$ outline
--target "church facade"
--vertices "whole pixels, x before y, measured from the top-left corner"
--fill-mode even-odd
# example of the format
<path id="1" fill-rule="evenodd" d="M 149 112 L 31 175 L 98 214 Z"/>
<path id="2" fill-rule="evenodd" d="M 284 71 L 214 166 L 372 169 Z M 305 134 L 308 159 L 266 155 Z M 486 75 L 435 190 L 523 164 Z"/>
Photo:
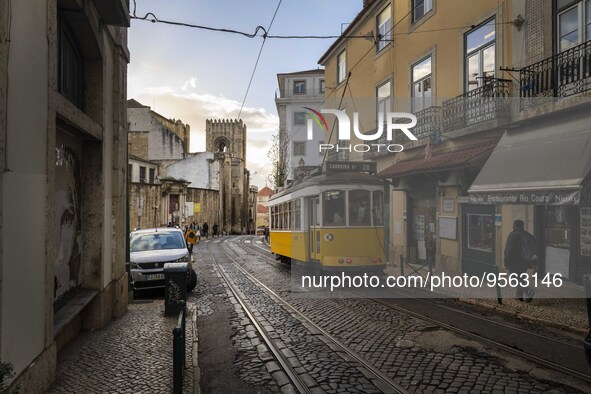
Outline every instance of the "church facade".
<path id="1" fill-rule="evenodd" d="M 206 151 L 190 153 L 190 126 L 179 120 L 166 118 L 135 100 L 128 100 L 128 107 L 130 188 L 130 228 L 163 226 L 170 222 L 181 226 L 194 221 L 202 225 L 205 221 L 211 226 L 218 223 L 220 233 L 231 234 L 244 234 L 254 230 L 255 224 L 253 199 L 248 197 L 252 189 L 246 164 L 246 125 L 240 120 L 206 120 Z"/>

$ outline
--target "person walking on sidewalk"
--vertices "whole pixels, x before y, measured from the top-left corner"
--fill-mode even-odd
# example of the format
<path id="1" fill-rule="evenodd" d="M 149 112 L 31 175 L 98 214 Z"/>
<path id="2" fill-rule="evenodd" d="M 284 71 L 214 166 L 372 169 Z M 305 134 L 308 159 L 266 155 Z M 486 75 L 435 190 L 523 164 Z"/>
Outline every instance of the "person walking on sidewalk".
<path id="1" fill-rule="evenodd" d="M 188 249 L 190 254 L 192 254 L 194 244 L 198 243 L 198 239 L 197 234 L 192 224 L 190 227 L 186 229 L 185 234 L 185 238 L 187 243 Z"/>
<path id="2" fill-rule="evenodd" d="M 212 228 L 213 234 L 212 232 L 212 237 L 217 237 L 219 236 L 218 231 L 219 227 L 217 223 L 214 223 L 213 227 Z"/>
<path id="3" fill-rule="evenodd" d="M 505 266 L 509 269 L 510 274 L 517 276 L 518 282 L 516 289 L 515 299 L 519 301 L 531 302 L 534 294 L 534 290 L 529 288 L 523 274 L 527 272 L 537 258 L 536 253 L 537 247 L 534 236 L 524 230 L 524 222 L 521 220 L 515 220 L 513 224 L 513 231 L 508 235 L 504 253 Z"/>
<path id="4" fill-rule="evenodd" d="M 208 222 L 204 222 L 202 226 L 202 232 L 203 236 L 207 239 L 208 238 L 208 234 L 209 226 L 207 223 Z"/>

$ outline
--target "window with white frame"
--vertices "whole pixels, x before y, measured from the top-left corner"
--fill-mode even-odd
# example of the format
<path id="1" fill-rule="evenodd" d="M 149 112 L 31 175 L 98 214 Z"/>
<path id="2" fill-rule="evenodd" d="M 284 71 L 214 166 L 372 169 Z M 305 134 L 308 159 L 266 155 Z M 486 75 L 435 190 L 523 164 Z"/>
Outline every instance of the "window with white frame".
<path id="1" fill-rule="evenodd" d="M 431 106 L 432 88 L 431 84 L 432 82 L 432 57 L 430 56 L 412 66 L 412 111 L 415 113 Z"/>
<path id="2" fill-rule="evenodd" d="M 433 0 L 414 0 L 412 1 L 413 11 L 413 22 L 415 22 L 419 20 L 427 13 L 432 9 L 433 5 Z"/>
<path id="3" fill-rule="evenodd" d="M 389 4 L 377 17 L 377 29 L 379 38 L 376 44 L 377 46 L 377 51 L 379 51 L 386 47 L 391 41 L 392 33 L 392 28 L 391 7 Z"/>
<path id="4" fill-rule="evenodd" d="M 376 88 L 376 125 L 379 120 L 379 114 L 383 112 L 383 122 L 386 123 L 387 113 L 391 111 L 391 82 L 387 81 Z"/>
<path id="5" fill-rule="evenodd" d="M 466 91 L 470 91 L 483 85 L 495 76 L 495 50 L 496 20 L 493 16 L 493 18 L 467 33 L 465 37 L 465 71 Z"/>
<path id="6" fill-rule="evenodd" d="M 340 83 L 345 80 L 346 76 L 346 52 L 344 49 L 337 57 L 337 83 Z"/>
<path id="7" fill-rule="evenodd" d="M 574 1 L 570 0 L 557 0 L 557 47 L 559 52 L 561 52 L 578 45 L 586 41 L 591 40 L 591 0 Z"/>
<path id="8" fill-rule="evenodd" d="M 324 93 L 325 91 L 325 80 L 323 79 L 322 78 L 319 82 L 319 93 Z"/>
<path id="9" fill-rule="evenodd" d="M 295 80 L 293 86 L 294 86 L 293 90 L 294 94 L 305 94 L 306 92 L 306 81 L 304 80 Z"/>
<path id="10" fill-rule="evenodd" d="M 293 142 L 293 155 L 296 156 L 305 156 L 306 154 L 306 142 Z"/>
<path id="11" fill-rule="evenodd" d="M 306 121 L 304 112 L 295 112 L 294 115 L 294 125 L 305 125 Z"/>

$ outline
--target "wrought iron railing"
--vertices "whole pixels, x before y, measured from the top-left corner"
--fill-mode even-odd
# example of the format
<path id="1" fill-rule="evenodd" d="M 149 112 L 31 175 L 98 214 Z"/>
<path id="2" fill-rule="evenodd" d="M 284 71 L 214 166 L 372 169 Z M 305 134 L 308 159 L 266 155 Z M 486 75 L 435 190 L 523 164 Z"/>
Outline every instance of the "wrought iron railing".
<path id="1" fill-rule="evenodd" d="M 417 120 L 417 125 L 410 130 L 416 137 L 419 141 L 430 138 L 432 142 L 436 142 L 441 130 L 441 117 L 442 109 L 438 106 L 431 106 L 419 111 L 415 113 Z M 406 147 L 411 142 L 406 135 L 399 131 L 396 131 L 392 141 L 388 141 L 385 132 L 378 140 L 370 142 L 373 144 L 382 144 L 386 145 L 391 144 L 400 144 Z M 387 149 L 383 148 L 378 151 L 373 150 L 369 151 L 364 154 L 364 159 L 369 159 L 390 153 Z"/>
<path id="2" fill-rule="evenodd" d="M 449 100 L 443 102 L 442 106 L 443 126 L 443 132 L 447 132 L 464 128 L 475 124 L 494 119 L 501 118 L 510 118 L 511 112 L 509 97 L 511 94 L 511 81 L 502 79 L 488 79 L 483 85 Z"/>
<path id="3" fill-rule="evenodd" d="M 438 106 L 431 106 L 415 113 L 417 120 L 417 125 L 411 130 L 414 135 L 420 140 L 424 138 L 433 138 L 437 136 L 441 129 L 441 116 L 442 108 Z"/>
<path id="4" fill-rule="evenodd" d="M 591 89 L 591 40 L 525 67 L 520 70 L 520 84 L 521 110 L 526 109 L 538 102 L 545 102 L 540 98 L 549 97 L 566 97 L 585 92 Z"/>

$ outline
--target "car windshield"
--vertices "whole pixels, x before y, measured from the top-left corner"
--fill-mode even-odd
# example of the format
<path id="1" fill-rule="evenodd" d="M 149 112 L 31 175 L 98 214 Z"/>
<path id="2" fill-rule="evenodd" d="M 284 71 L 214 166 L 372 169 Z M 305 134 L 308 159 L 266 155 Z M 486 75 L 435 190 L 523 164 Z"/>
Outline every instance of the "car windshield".
<path id="1" fill-rule="evenodd" d="M 164 232 L 160 233 L 139 234 L 131 236 L 130 247 L 131 252 L 144 251 L 167 249 L 180 249 L 185 248 L 183 237 L 181 233 L 177 232 L 172 233 L 170 232 Z"/>

